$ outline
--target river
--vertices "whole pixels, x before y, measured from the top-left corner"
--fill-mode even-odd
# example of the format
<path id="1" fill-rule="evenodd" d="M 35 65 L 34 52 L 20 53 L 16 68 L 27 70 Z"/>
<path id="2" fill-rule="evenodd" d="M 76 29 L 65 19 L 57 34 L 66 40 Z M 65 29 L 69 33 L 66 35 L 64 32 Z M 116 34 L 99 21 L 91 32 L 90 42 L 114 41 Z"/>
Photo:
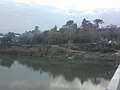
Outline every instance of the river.
<path id="1" fill-rule="evenodd" d="M 1 55 L 0 56 L 0 90 L 105 90 L 117 67 L 116 65 L 103 64 L 83 63 L 79 63 L 74 61 L 69 60 L 65 60 L 54 58 L 39 58 L 33 57 L 19 56 Z"/>

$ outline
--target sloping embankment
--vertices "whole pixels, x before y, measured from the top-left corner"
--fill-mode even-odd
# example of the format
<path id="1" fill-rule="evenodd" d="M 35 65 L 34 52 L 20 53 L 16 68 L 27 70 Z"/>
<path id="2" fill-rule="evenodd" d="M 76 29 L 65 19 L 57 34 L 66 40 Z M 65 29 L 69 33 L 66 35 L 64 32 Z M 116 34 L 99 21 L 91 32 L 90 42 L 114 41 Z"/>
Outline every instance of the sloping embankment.
<path id="1" fill-rule="evenodd" d="M 73 50 L 65 48 L 55 45 L 37 45 L 39 46 L 35 45 L 36 46 L 32 45 L 25 45 L 23 46 L 13 46 L 9 48 L 1 48 L 0 50 L 0 54 L 18 55 L 31 56 L 44 57 L 48 56 L 46 57 L 55 57 L 66 58 L 70 59 L 85 60 L 94 61 L 107 62 L 111 62 L 120 63 L 120 54 L 119 52 L 115 53 L 111 52 L 112 53 L 105 53 L 95 52 L 81 51 Z"/>

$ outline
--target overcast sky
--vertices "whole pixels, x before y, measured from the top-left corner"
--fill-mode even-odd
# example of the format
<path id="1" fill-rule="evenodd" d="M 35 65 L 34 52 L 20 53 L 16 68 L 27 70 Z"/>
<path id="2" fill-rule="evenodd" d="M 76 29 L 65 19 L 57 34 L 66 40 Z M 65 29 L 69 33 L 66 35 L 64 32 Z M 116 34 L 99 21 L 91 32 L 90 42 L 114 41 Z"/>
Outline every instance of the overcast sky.
<path id="1" fill-rule="evenodd" d="M 88 20 L 92 21 L 97 18 L 103 19 L 106 25 L 109 24 L 115 24 L 119 26 L 120 26 L 120 0 L 0 0 L 0 31 L 1 33 L 12 32 L 22 33 L 26 31 L 33 30 L 35 25 L 37 25 L 39 26 L 41 30 L 46 30 L 51 28 L 55 26 L 56 24 L 59 28 L 69 20 L 73 20 L 80 26 L 83 19 L 84 18 L 88 19 Z"/>

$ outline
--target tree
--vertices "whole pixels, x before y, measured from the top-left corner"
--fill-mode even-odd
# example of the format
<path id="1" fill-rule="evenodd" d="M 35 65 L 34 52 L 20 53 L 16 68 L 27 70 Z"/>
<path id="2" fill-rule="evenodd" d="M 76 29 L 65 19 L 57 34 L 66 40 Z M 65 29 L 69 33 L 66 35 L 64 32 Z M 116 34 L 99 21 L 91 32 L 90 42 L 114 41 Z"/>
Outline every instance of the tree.
<path id="1" fill-rule="evenodd" d="M 99 24 L 103 24 L 104 22 L 104 21 L 100 19 L 96 19 L 93 21 L 97 26 L 97 30 L 99 28 Z"/>
<path id="2" fill-rule="evenodd" d="M 75 29 L 76 31 L 77 29 L 77 24 L 75 23 L 74 22 L 71 26 L 71 28 Z"/>
<path id="3" fill-rule="evenodd" d="M 38 31 L 39 30 L 39 26 L 35 26 L 35 30 Z"/>
<path id="4" fill-rule="evenodd" d="M 50 30 L 53 31 L 57 31 L 57 26 L 56 25 Z"/>
<path id="5" fill-rule="evenodd" d="M 67 29 L 64 33 L 65 39 L 66 43 L 67 41 L 68 43 L 69 48 L 71 48 L 72 43 L 75 41 L 77 35 L 76 34 L 76 30 L 74 28 L 71 28 Z"/>
<path id="6" fill-rule="evenodd" d="M 73 23 L 74 25 L 74 21 L 72 20 L 70 20 L 66 22 L 66 26 L 67 25 L 70 27 Z"/>
<path id="7" fill-rule="evenodd" d="M 4 41 L 13 41 L 11 40 L 15 37 L 15 33 L 13 32 L 9 32 L 1 39 Z"/>
<path id="8" fill-rule="evenodd" d="M 8 46 L 12 45 L 13 41 L 14 36 L 15 38 L 15 33 L 14 32 L 10 32 L 8 33 L 3 37 L 1 39 L 1 43 L 6 46 Z"/>
<path id="9" fill-rule="evenodd" d="M 89 26 L 93 23 L 89 23 L 91 22 L 89 21 L 84 18 L 82 22 L 82 25 L 81 25 L 84 30 L 89 29 Z"/>

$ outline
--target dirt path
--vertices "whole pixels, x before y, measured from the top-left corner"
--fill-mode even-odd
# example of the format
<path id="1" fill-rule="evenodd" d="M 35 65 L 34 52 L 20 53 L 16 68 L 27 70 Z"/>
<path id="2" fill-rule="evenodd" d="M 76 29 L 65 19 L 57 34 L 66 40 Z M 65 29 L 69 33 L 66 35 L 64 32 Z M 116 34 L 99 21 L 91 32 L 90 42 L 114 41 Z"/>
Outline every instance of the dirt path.
<path id="1" fill-rule="evenodd" d="M 81 51 L 68 49 L 63 47 L 61 47 L 57 45 L 50 45 L 53 47 L 65 50 L 70 52 L 77 53 L 86 53 L 82 51 Z"/>

